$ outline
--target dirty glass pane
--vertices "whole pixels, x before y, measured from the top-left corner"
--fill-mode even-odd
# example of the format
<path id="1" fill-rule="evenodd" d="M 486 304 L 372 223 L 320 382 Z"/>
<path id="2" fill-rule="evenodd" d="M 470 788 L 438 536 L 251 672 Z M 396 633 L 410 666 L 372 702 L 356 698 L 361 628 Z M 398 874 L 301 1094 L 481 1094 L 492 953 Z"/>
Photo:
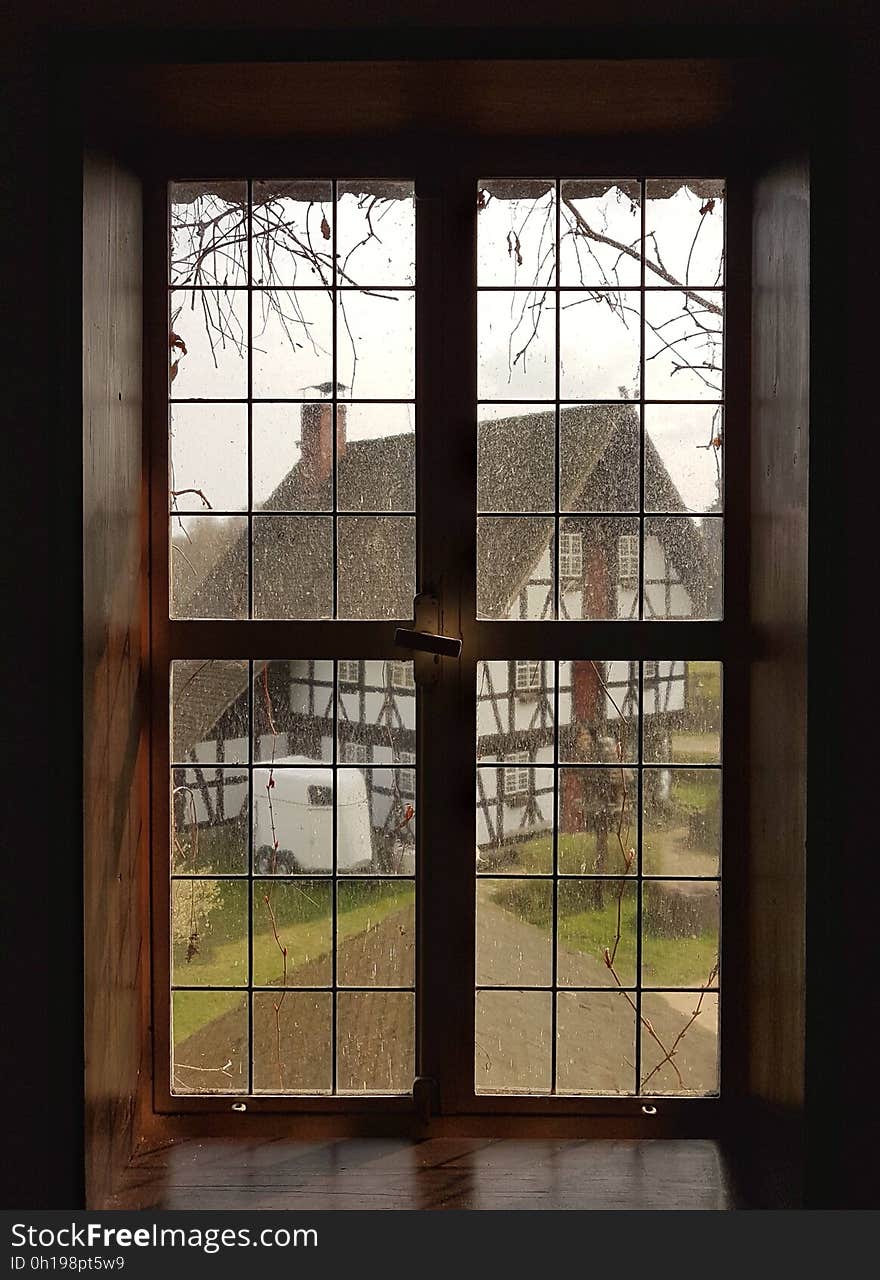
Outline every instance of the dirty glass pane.
<path id="1" fill-rule="evenodd" d="M 528 517 L 485 517 L 478 518 L 477 539 L 477 613 L 479 618 L 521 620 L 553 619 L 554 614 L 554 520 Z"/>
<path id="2" fill-rule="evenodd" d="M 548 661 L 523 659 L 512 661 L 493 660 L 479 662 L 477 674 L 477 758 L 483 761 L 493 760 L 504 762 L 510 753 L 526 751 L 533 762 L 553 763 L 555 665 Z"/>
<path id="3" fill-rule="evenodd" d="M 415 885 L 410 881 L 383 879 L 371 881 L 356 880 L 340 883 L 337 892 L 337 982 L 341 986 L 413 987 L 415 980 Z"/>
<path id="4" fill-rule="evenodd" d="M 337 411 L 337 429 L 340 437 L 337 480 L 337 506 L 339 511 L 415 511 L 415 407 L 411 404 L 351 404 L 339 404 Z"/>
<path id="5" fill-rule="evenodd" d="M 640 438 L 638 405 L 579 404 L 561 406 L 560 411 L 560 505 L 562 510 L 580 512 L 616 512 L 639 511 Z"/>
<path id="6" fill-rule="evenodd" d="M 638 796 L 636 771 L 630 768 L 608 766 L 604 767 L 568 768 L 559 770 L 558 861 L 560 873 L 579 875 L 634 875 L 637 870 L 637 808 Z"/>
<path id="7" fill-rule="evenodd" d="M 233 991 L 179 991 L 172 992 L 172 1043 L 171 1090 L 173 1094 L 223 1094 L 248 1092 L 248 1030 L 247 995 Z"/>
<path id="8" fill-rule="evenodd" d="M 721 510 L 723 498 L 723 408 L 719 405 L 647 405 L 645 409 L 645 507 L 647 511 L 667 512 L 683 510 L 708 513 Z"/>
<path id="9" fill-rule="evenodd" d="M 638 519 L 606 516 L 567 517 L 559 522 L 559 544 L 560 609 L 562 617 L 571 620 L 633 619 L 638 617 Z"/>
<path id="10" fill-rule="evenodd" d="M 301 879 L 280 881 L 276 878 L 253 881 L 253 983 L 258 986 L 295 987 L 329 986 L 332 980 L 332 886 L 329 880 Z"/>
<path id="11" fill-rule="evenodd" d="M 415 732 L 416 690 L 412 660 L 385 660 L 362 661 L 340 660 L 337 665 L 338 757 L 341 762 L 368 764 L 405 764 L 411 767 L 394 772 L 402 793 L 405 798 L 412 789 L 414 775 L 416 740 Z M 394 786 L 395 780 L 384 770 L 384 784 Z"/>
<path id="12" fill-rule="evenodd" d="M 545 180 L 492 180 L 481 181 L 477 204 L 477 269 L 479 286 L 533 286 L 539 283 L 552 284 L 555 276 L 556 238 L 555 182 Z"/>
<path id="13" fill-rule="evenodd" d="M 721 663 L 692 660 L 685 662 L 646 664 L 643 693 L 646 718 L 644 741 L 644 758 L 648 763 L 708 764 L 721 762 L 721 725 L 722 701 Z"/>
<path id="14" fill-rule="evenodd" d="M 255 285 L 278 286 L 318 286 L 331 283 L 333 275 L 332 238 L 333 213 L 331 184 L 326 182 L 254 181 L 252 212 L 252 280 Z"/>
<path id="15" fill-rule="evenodd" d="M 556 306 L 553 293 L 545 290 L 500 290 L 478 292 L 478 395 L 481 400 L 552 400 L 555 394 L 556 374 Z"/>
<path id="16" fill-rule="evenodd" d="M 478 991 L 476 997 L 475 1082 L 476 1093 L 524 1093 L 547 1092 L 551 1087 L 552 995 L 548 992 L 511 991 Z"/>
<path id="17" fill-rule="evenodd" d="M 283 992 L 255 993 L 253 997 L 253 1090 L 258 1093 L 319 1094 L 332 1092 L 332 998 L 330 993 L 289 990 Z"/>
<path id="18" fill-rule="evenodd" d="M 323 517 L 256 516 L 253 521 L 253 617 L 258 618 L 318 619 L 332 617 L 333 605 L 332 521 Z"/>
<path id="19" fill-rule="evenodd" d="M 338 394 L 349 398 L 392 399 L 412 399 L 415 389 L 415 318 L 413 291 L 383 289 L 381 293 L 342 290 L 337 297 L 337 376 L 343 388 Z"/>
<path id="20" fill-rule="evenodd" d="M 322 766 L 293 768 L 284 764 L 268 768 L 254 769 L 252 787 L 253 856 L 255 874 L 281 876 L 331 872 L 333 867 L 333 809 L 334 779 L 332 769 Z"/>
<path id="21" fill-rule="evenodd" d="M 510 753 L 506 759 L 519 762 L 490 768 L 482 767 L 477 770 L 476 819 L 476 867 L 479 874 L 505 875 L 550 874 L 553 869 L 553 825 L 554 771 L 529 765 L 527 751 Z"/>
<path id="22" fill-rule="evenodd" d="M 174 284 L 235 286 L 247 284 L 247 184 L 243 181 L 223 182 L 190 182 L 169 184 L 171 243 L 169 281 Z"/>
<path id="23" fill-rule="evenodd" d="M 566 763 L 613 764 L 635 762 L 638 758 L 639 702 L 638 664 L 625 661 L 580 660 L 560 663 L 559 724 L 559 760 Z"/>
<path id="24" fill-rule="evenodd" d="M 619 992 L 560 992 L 557 997 L 557 1089 L 560 1093 L 583 1094 L 632 1094 L 635 1090 L 635 1011 L 625 995 Z"/>
<path id="25" fill-rule="evenodd" d="M 247 519 L 243 517 L 203 516 L 175 516 L 170 520 L 170 613 L 173 618 L 201 619 L 220 618 L 247 618 L 248 612 Z"/>
<path id="26" fill-rule="evenodd" d="M 415 189 L 411 182 L 340 181 L 337 186 L 337 281 L 343 287 L 356 283 L 367 285 L 412 285 L 415 280 Z"/>
<path id="27" fill-rule="evenodd" d="M 178 660 L 171 663 L 170 707 L 171 735 L 171 762 L 246 763 L 248 759 L 249 712 L 246 694 L 249 676 L 247 660 Z"/>
<path id="28" fill-rule="evenodd" d="M 645 395 L 648 400 L 720 400 L 723 393 L 723 293 L 716 291 L 703 291 L 700 295 L 673 290 L 648 291 L 645 295 L 644 331 L 645 337 Z"/>
<path id="29" fill-rule="evenodd" d="M 713 881 L 645 880 L 642 889 L 642 984 L 647 987 L 700 987 L 717 985 L 719 949 L 719 884 Z"/>
<path id="30" fill-rule="evenodd" d="M 552 981 L 553 882 L 542 879 L 499 879 L 481 878 L 477 885 L 477 953 L 476 968 L 478 985 L 495 986 L 546 986 Z"/>
<path id="31" fill-rule="evenodd" d="M 333 407 L 326 402 L 297 403 L 255 403 L 252 407 L 252 481 L 254 509 L 268 511 L 332 511 L 332 437 Z"/>
<path id="32" fill-rule="evenodd" d="M 340 516 L 337 523 L 337 557 L 338 617 L 352 619 L 411 618 L 415 585 L 416 523 L 412 516 Z"/>
<path id="33" fill-rule="evenodd" d="M 721 840 L 721 772 L 716 769 L 652 768 L 643 771 L 643 865 L 645 873 L 667 876 L 716 876 L 719 872 Z"/>
<path id="34" fill-rule="evenodd" d="M 416 855 L 416 828 L 413 803 L 414 773 L 412 769 L 381 767 L 339 768 L 337 774 L 338 800 L 337 823 L 337 874 L 407 876 L 414 874 Z M 396 754 L 402 756 L 405 750 L 399 747 Z"/>
<path id="35" fill-rule="evenodd" d="M 657 992 L 644 995 L 642 1000 L 641 1057 L 641 1092 L 650 1095 L 716 1095 L 719 1086 L 718 996 L 714 993 Z M 667 1054 L 680 1035 L 673 1059 L 668 1059 Z M 654 1035 L 649 1032 L 644 1021 L 650 1022 Z"/>
<path id="36" fill-rule="evenodd" d="M 579 180 L 562 181 L 560 191 L 560 283 L 567 286 L 588 285 L 622 287 L 640 285 L 641 201 L 640 182 L 631 179 Z"/>
<path id="37" fill-rule="evenodd" d="M 178 404 L 172 406 L 170 427 L 169 480 L 172 511 L 207 512 L 245 511 L 248 504 L 248 435 L 246 406 L 235 404 Z"/>
<path id="38" fill-rule="evenodd" d="M 332 383 L 332 313 L 330 295 L 322 291 L 268 289 L 253 291 L 253 393 L 255 399 L 287 398 L 294 399 L 315 399 L 317 391 L 327 394 Z"/>
<path id="39" fill-rule="evenodd" d="M 170 296 L 169 374 L 171 398 L 176 399 L 245 399 L 247 392 L 248 301 L 246 292 L 218 288 L 172 290 Z"/>
<path id="40" fill-rule="evenodd" d="M 720 517 L 651 517 L 644 520 L 644 615 L 646 619 L 719 619 L 722 615 L 722 563 L 723 523 Z"/>
<path id="41" fill-rule="evenodd" d="M 171 880 L 172 984 L 178 986 L 238 987 L 248 983 L 248 956 L 247 883 L 243 881 L 201 878 Z"/>
<path id="42" fill-rule="evenodd" d="M 254 740 L 253 744 L 254 760 L 268 763 L 305 765 L 311 762 L 332 762 L 333 664 L 331 660 L 296 659 L 254 663 L 253 698 Z"/>
<path id="43" fill-rule="evenodd" d="M 560 394 L 562 399 L 633 400 L 639 397 L 641 299 L 638 291 L 615 290 L 565 292 L 560 299 Z"/>
<path id="44" fill-rule="evenodd" d="M 337 1091 L 344 1093 L 406 1094 L 411 1092 L 415 1073 L 415 1018 L 414 997 L 411 992 L 341 992 L 337 997 Z"/>
<path id="45" fill-rule="evenodd" d="M 596 879 L 564 879 L 559 881 L 557 907 L 557 980 L 560 985 L 591 987 L 634 987 L 636 977 L 637 889 L 632 880 Z"/>
<path id="46" fill-rule="evenodd" d="M 681 283 L 692 286 L 714 287 L 724 284 L 724 225 L 725 183 L 719 179 L 672 179 L 647 180 L 646 187 L 646 257 L 649 264 L 661 264 L 668 274 Z M 648 269 L 649 282 L 663 283 L 660 276 Z"/>
<path id="47" fill-rule="evenodd" d="M 223 768 L 210 764 L 172 770 L 171 801 L 171 872 L 190 875 L 231 875 L 247 873 L 248 861 L 247 811 L 248 803 L 248 778 L 246 770 L 239 766 Z"/>
<path id="48" fill-rule="evenodd" d="M 490 512 L 552 512 L 555 507 L 555 412 L 552 408 L 545 410 L 523 405 L 482 404 L 478 409 L 478 510 Z"/>

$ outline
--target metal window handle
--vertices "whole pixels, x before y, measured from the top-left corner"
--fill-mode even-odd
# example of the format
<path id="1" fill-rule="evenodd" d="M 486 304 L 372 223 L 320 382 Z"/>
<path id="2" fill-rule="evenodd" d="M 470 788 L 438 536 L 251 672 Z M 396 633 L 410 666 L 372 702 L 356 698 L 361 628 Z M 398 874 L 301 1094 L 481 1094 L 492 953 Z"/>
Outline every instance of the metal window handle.
<path id="1" fill-rule="evenodd" d="M 440 673 L 440 657 L 459 658 L 463 644 L 460 639 L 439 634 L 440 609 L 438 598 L 428 593 L 420 593 L 413 598 L 414 624 L 413 628 L 397 628 L 395 634 L 395 645 L 413 652 L 414 678 L 417 684 L 425 685 L 436 683 Z"/>
<path id="2" fill-rule="evenodd" d="M 395 633 L 395 645 L 412 650 L 416 652 L 447 657 L 457 658 L 461 655 L 462 644 L 461 640 L 451 637 L 404 628 L 398 628 Z"/>

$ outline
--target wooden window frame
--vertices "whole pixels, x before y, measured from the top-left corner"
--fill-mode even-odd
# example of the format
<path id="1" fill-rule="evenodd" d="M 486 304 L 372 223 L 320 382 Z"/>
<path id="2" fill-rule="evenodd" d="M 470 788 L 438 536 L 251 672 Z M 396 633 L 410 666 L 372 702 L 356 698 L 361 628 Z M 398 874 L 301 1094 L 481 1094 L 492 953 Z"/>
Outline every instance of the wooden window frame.
<path id="1" fill-rule="evenodd" d="M 746 836 L 749 668 L 754 650 L 748 620 L 749 443 L 750 177 L 743 153 L 729 140 L 690 138 L 472 138 L 457 134 L 438 140 L 433 151 L 417 136 L 379 141 L 342 139 L 298 145 L 234 143 L 221 150 L 174 139 L 147 176 L 145 273 L 146 389 L 150 476 L 153 946 L 153 1108 L 161 1114 L 228 1113 L 234 1098 L 173 1097 L 167 1090 L 168 1034 L 167 944 L 168 716 L 169 661 L 195 657 L 395 659 L 394 630 L 412 619 L 366 622 L 184 621 L 168 619 L 165 233 L 167 181 L 249 175 L 272 179 L 392 176 L 415 180 L 417 199 L 416 371 L 417 438 L 417 589 L 438 595 L 440 630 L 463 638 L 461 660 L 442 659 L 437 684 L 418 689 L 417 837 L 420 849 L 417 932 L 420 941 L 455 918 L 458 945 L 439 954 L 423 947 L 419 960 L 420 1018 L 416 1034 L 417 1076 L 441 1082 L 404 1098 L 248 1097 L 248 1112 L 384 1117 L 420 1131 L 430 1113 L 452 1124 L 508 1122 L 514 1132 L 550 1132 L 553 1124 L 631 1134 L 719 1133 L 745 1090 L 747 1045 L 745 861 L 736 854 Z M 480 179 L 588 174 L 721 175 L 727 180 L 728 263 L 726 324 L 725 545 L 738 551 L 725 559 L 722 621 L 505 622 L 477 620 L 475 575 L 461 573 L 461 548 L 474 547 L 476 523 L 476 329 L 475 196 Z M 473 988 L 475 882 L 471 857 L 453 875 L 429 846 L 422 815 L 442 812 L 445 847 L 473 848 L 473 744 L 476 740 L 476 672 L 479 659 L 515 660 L 525 654 L 532 660 L 705 659 L 724 663 L 725 741 L 723 844 L 726 855 L 722 901 L 723 995 L 720 1048 L 724 1077 L 720 1098 L 652 1098 L 649 1115 L 643 1097 L 478 1096 L 473 1083 L 474 1002 L 460 997 Z M 442 243 L 445 253 L 432 257 L 429 248 Z"/>

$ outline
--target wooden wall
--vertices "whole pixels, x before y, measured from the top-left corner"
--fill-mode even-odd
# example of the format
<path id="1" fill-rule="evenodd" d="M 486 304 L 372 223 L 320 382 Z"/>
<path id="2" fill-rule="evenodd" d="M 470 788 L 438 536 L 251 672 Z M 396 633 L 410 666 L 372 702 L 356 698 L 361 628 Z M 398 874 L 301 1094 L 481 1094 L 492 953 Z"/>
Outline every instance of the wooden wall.
<path id="1" fill-rule="evenodd" d="M 770 1203 L 795 1202 L 801 1193 L 797 1175 L 804 1095 L 805 863 L 806 817 L 806 679 L 809 395 L 810 387 L 809 177 L 806 158 L 771 164 L 756 184 L 753 219 L 751 502 L 752 510 L 750 596 L 757 655 L 750 673 L 750 832 L 748 874 L 749 922 L 749 990 L 748 1087 L 755 1139 L 752 1183 Z"/>
<path id="2" fill-rule="evenodd" d="M 126 1165 L 132 1151 L 136 1090 L 145 1050 L 149 934 L 146 928 L 148 844 L 144 658 L 147 620 L 145 535 L 147 506 L 142 444 L 141 191 L 139 182 L 107 156 L 87 151 L 83 171 L 83 549 L 84 594 L 83 709 L 84 858 L 86 1173 L 87 1203 L 95 1208 L 105 1202 L 117 1172 Z"/>

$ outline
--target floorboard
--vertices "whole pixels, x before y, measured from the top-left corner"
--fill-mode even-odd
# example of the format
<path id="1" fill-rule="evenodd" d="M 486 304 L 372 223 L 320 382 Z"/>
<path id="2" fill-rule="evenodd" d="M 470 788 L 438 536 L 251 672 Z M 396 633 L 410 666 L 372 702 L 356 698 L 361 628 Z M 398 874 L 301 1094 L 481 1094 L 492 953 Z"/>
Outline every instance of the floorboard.
<path id="1" fill-rule="evenodd" d="M 187 1210 L 507 1210 L 587 1210 L 591 1209 L 730 1210 L 745 1207 L 719 1144 L 708 1140 L 534 1140 L 433 1138 L 421 1141 L 406 1139 L 353 1139 L 307 1142 L 280 1140 L 245 1143 L 224 1139 L 188 1140 L 139 1154 L 132 1162 L 124 1184 L 106 1207 L 120 1209 Z"/>

